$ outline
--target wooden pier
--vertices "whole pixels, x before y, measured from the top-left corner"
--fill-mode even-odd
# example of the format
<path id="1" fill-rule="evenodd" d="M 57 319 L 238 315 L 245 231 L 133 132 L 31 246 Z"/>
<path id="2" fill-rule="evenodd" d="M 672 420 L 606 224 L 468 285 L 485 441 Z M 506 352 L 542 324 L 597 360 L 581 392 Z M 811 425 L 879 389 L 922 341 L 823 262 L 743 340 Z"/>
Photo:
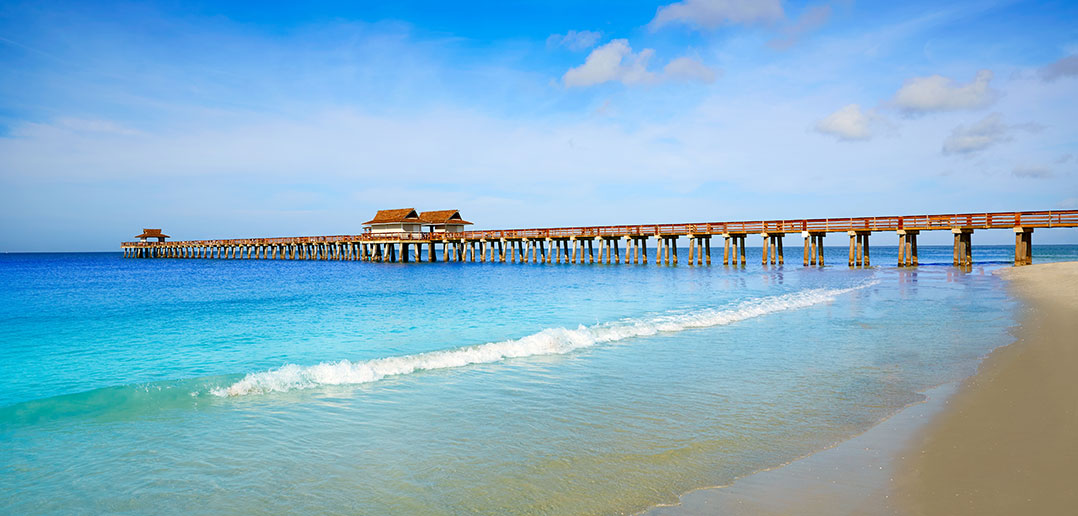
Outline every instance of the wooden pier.
<path id="1" fill-rule="evenodd" d="M 745 241 L 751 234 L 762 237 L 762 262 L 773 265 L 784 265 L 783 236 L 799 233 L 804 240 L 803 266 L 824 266 L 824 237 L 837 232 L 849 235 L 849 267 L 870 266 L 870 234 L 887 232 L 898 236 L 898 266 L 918 266 L 917 238 L 921 231 L 950 231 L 954 236 L 954 266 L 972 266 L 971 236 L 975 230 L 1012 230 L 1015 235 L 1015 265 L 1032 264 L 1032 234 L 1034 229 L 1078 227 L 1078 210 L 1048 211 L 756 221 L 465 231 L 374 233 L 351 235 L 180 241 L 167 241 L 160 230 L 144 230 L 137 242 L 122 242 L 123 257 L 140 258 L 258 259 L 273 260 L 340 260 L 382 262 L 420 262 L 424 261 L 581 264 L 649 264 L 648 240 L 655 239 L 654 264 L 677 265 L 679 238 L 688 238 L 688 265 L 712 265 L 711 238 L 720 236 L 724 241 L 722 265 L 745 266 Z"/>

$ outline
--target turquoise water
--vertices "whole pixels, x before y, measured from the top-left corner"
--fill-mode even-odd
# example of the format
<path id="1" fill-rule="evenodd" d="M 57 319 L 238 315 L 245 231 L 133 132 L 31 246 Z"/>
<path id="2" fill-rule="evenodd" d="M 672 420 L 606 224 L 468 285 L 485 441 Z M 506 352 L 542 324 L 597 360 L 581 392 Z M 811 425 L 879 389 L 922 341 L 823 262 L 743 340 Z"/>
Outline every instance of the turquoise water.
<path id="1" fill-rule="evenodd" d="M 0 512 L 14 514 L 283 514 L 612 514 L 637 512 L 686 492 L 779 464 L 855 434 L 919 397 L 922 389 L 969 375 L 985 352 L 1008 342 L 1017 309 L 992 271 L 1013 259 L 1013 247 L 976 247 L 972 271 L 951 268 L 949 247 L 922 247 L 920 269 L 895 269 L 895 248 L 873 247 L 874 269 L 848 269 L 845 248 L 828 248 L 828 268 L 760 267 L 758 248 L 745 268 L 648 265 L 389 264 L 220 260 L 124 260 L 117 254 L 0 255 Z M 1039 246 L 1036 261 L 1078 259 L 1078 246 Z"/>

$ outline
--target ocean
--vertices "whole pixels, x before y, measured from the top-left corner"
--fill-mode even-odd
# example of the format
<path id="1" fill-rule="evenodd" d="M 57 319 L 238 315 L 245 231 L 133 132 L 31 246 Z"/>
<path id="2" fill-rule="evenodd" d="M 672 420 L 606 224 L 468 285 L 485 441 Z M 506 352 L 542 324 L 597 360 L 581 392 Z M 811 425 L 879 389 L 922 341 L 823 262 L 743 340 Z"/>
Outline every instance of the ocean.
<path id="1" fill-rule="evenodd" d="M 0 254 L 0 514 L 631 514 L 677 500 L 677 495 L 788 462 L 857 434 L 922 396 L 920 391 L 973 374 L 981 357 L 1010 340 L 1020 307 L 992 271 L 1011 264 L 1013 246 L 976 246 L 972 270 L 951 268 L 951 247 L 920 246 L 920 268 L 895 268 L 896 247 L 873 246 L 873 268 L 848 268 L 845 247 L 827 248 L 827 268 L 801 267 L 800 249 L 789 246 L 791 261 L 784 267 L 760 266 L 760 248 L 750 249 L 748 267 L 705 266 L 314 262 L 237 260 L 123 259 L 119 253 L 55 254 Z M 1034 262 L 1078 259 L 1078 246 L 1036 246 Z"/>

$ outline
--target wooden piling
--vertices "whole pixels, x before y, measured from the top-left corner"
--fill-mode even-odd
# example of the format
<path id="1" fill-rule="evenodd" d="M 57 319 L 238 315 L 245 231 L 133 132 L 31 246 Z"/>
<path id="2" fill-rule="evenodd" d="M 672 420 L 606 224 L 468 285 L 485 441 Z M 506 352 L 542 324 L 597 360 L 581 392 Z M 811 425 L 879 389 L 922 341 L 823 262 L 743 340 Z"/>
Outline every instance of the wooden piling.
<path id="1" fill-rule="evenodd" d="M 747 266 L 746 251 L 746 235 L 740 235 L 739 240 L 740 266 L 743 267 Z"/>
<path id="2" fill-rule="evenodd" d="M 1016 241 L 1015 246 L 1015 253 L 1014 266 L 1022 266 L 1032 264 L 1032 238 L 1033 228 L 1028 228 L 1017 226 L 1014 229 Z"/>
<path id="3" fill-rule="evenodd" d="M 769 250 L 770 244 L 770 236 L 766 233 L 761 233 L 762 238 L 762 242 L 761 265 L 767 265 L 768 261 Z"/>
<path id="4" fill-rule="evenodd" d="M 723 265 L 728 267 L 729 262 L 731 243 L 731 236 L 728 234 L 724 234 L 724 246 Z"/>

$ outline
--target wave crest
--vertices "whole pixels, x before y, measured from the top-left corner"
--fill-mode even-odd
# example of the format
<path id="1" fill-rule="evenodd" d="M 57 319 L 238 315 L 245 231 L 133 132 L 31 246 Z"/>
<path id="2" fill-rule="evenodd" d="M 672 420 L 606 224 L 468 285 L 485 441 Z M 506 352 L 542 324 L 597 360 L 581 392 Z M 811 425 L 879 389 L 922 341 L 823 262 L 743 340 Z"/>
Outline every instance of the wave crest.
<path id="1" fill-rule="evenodd" d="M 432 352 L 360 361 L 325 362 L 311 366 L 288 364 L 276 369 L 248 374 L 242 379 L 226 387 L 211 389 L 210 393 L 219 396 L 239 396 L 328 386 L 370 383 L 389 376 L 406 375 L 419 371 L 443 369 L 496 362 L 506 359 L 541 355 L 564 354 L 587 347 L 665 332 L 673 332 L 724 325 L 772 313 L 806 307 L 833 300 L 838 295 L 870 286 L 866 284 L 848 289 L 815 289 L 743 301 L 732 307 L 707 309 L 635 319 L 629 319 L 587 326 L 582 325 L 575 329 L 551 328 L 521 338 Z"/>

